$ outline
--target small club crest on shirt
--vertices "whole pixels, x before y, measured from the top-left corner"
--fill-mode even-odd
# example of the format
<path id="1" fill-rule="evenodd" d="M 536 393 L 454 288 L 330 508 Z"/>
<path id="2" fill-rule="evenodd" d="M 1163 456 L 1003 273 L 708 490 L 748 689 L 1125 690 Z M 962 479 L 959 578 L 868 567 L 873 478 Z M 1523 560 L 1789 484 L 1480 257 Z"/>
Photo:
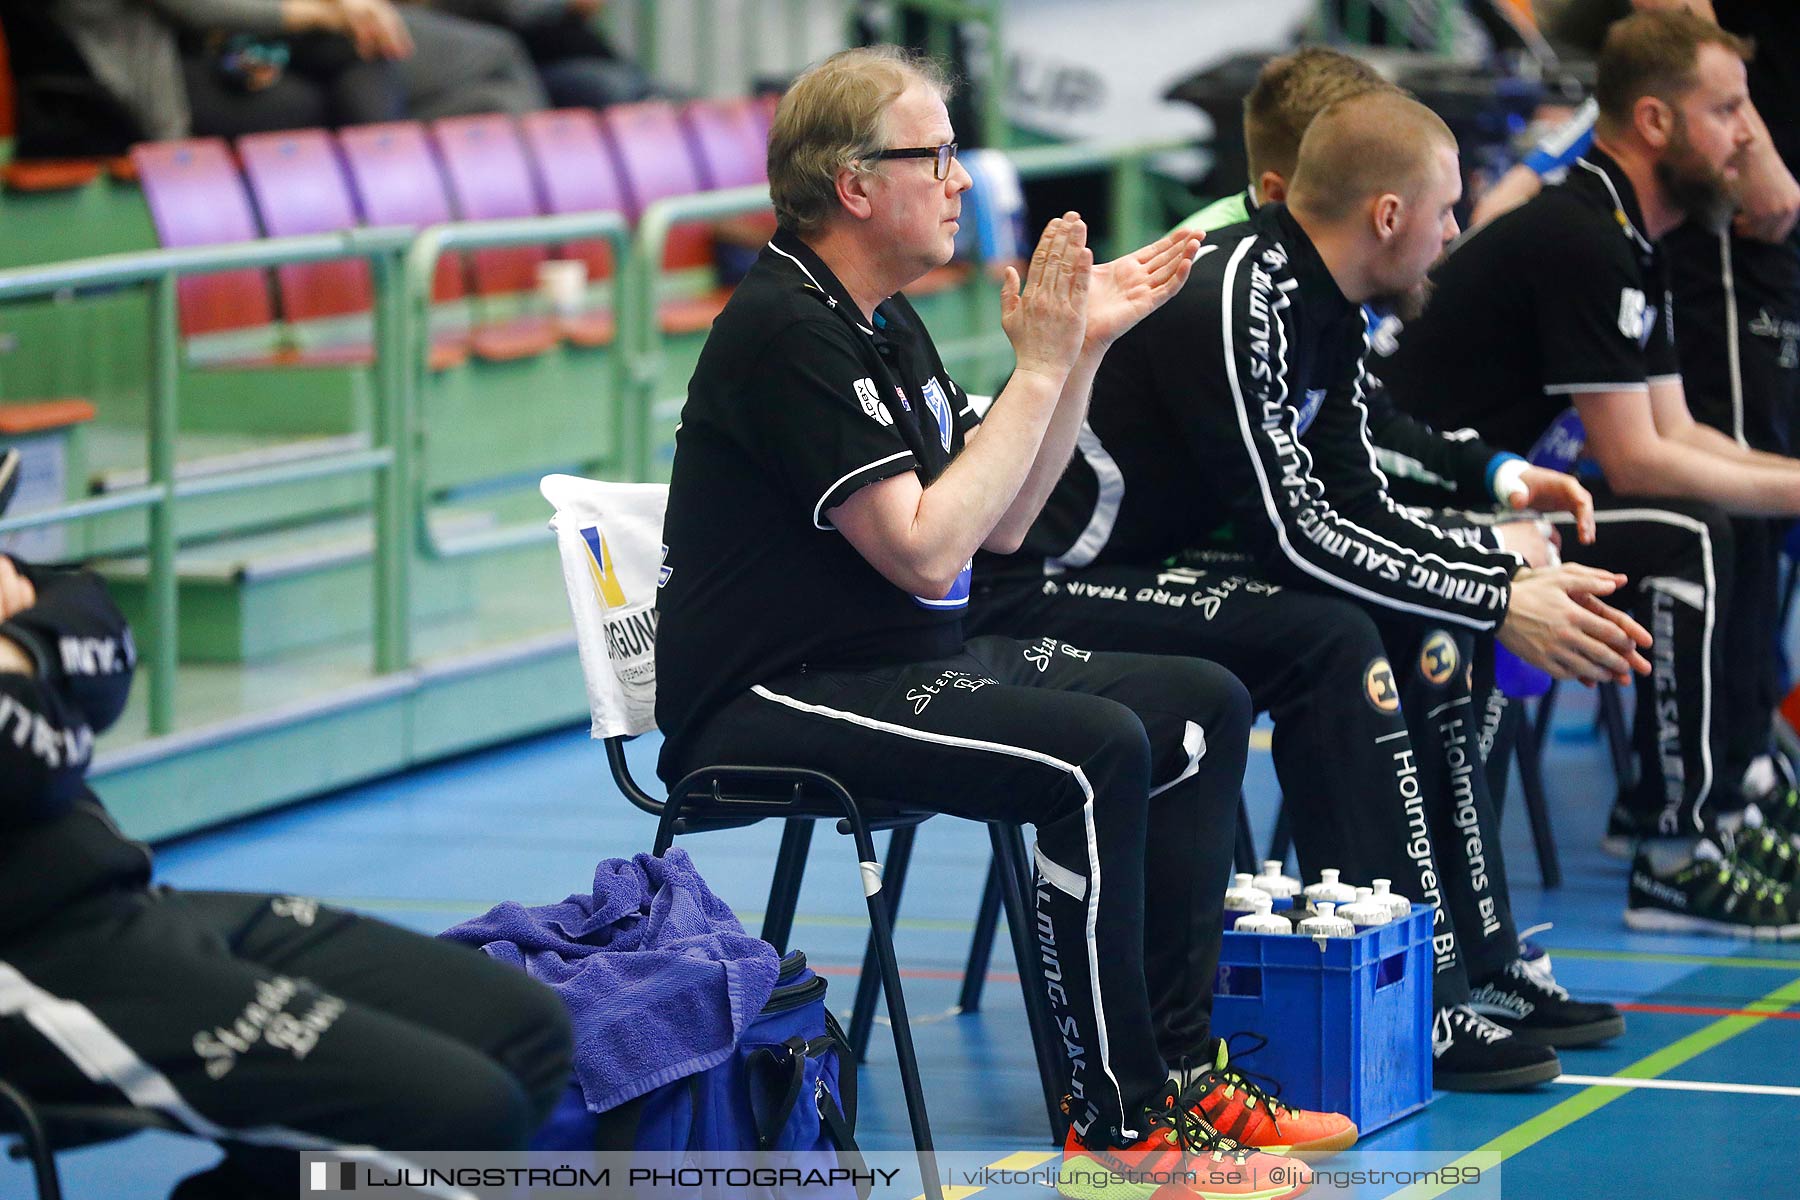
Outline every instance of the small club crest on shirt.
<path id="1" fill-rule="evenodd" d="M 939 381 L 934 375 L 924 383 L 922 390 L 927 407 L 937 424 L 941 446 L 947 453 L 951 447 L 953 424 L 951 405 Z"/>
<path id="2" fill-rule="evenodd" d="M 1641 341 L 1648 323 L 1646 316 L 1647 299 L 1643 291 L 1633 288 L 1625 288 L 1621 291 L 1618 327 L 1622 335 L 1635 341 Z"/>

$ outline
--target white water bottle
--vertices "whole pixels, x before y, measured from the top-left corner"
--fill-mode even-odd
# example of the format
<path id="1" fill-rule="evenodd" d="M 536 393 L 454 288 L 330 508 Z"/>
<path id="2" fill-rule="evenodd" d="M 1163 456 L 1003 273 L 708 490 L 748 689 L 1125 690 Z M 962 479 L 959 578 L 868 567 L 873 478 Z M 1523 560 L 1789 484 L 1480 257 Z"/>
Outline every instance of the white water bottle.
<path id="1" fill-rule="evenodd" d="M 1396 921 L 1403 920 L 1411 914 L 1412 903 L 1407 898 L 1391 891 L 1391 880 L 1384 878 L 1373 879 L 1373 900 L 1386 904 L 1389 908 L 1392 920 Z"/>
<path id="2" fill-rule="evenodd" d="M 1245 913 L 1255 911 L 1258 899 L 1265 900 L 1270 899 L 1269 894 L 1252 885 L 1253 875 L 1249 873 L 1238 873 L 1234 875 L 1233 885 L 1226 891 L 1223 905 L 1224 911 Z"/>
<path id="3" fill-rule="evenodd" d="M 1320 881 L 1307 886 L 1304 891 L 1307 900 L 1316 905 L 1319 901 L 1326 901 L 1341 906 L 1355 900 L 1355 889 L 1340 881 L 1340 871 L 1336 868 L 1323 868 L 1320 873 Z"/>
<path id="4" fill-rule="evenodd" d="M 1359 929 L 1384 925 L 1392 920 L 1387 904 L 1375 900 L 1372 888 L 1360 887 L 1355 889 L 1355 897 L 1352 903 L 1338 907 L 1335 913 L 1349 921 Z"/>
<path id="5" fill-rule="evenodd" d="M 1238 915 L 1233 925 L 1234 932 L 1288 935 L 1292 933 L 1292 927 L 1286 919 L 1272 913 L 1272 899 L 1265 892 L 1258 896 L 1255 910 Z"/>
<path id="6" fill-rule="evenodd" d="M 1355 926 L 1349 921 L 1335 914 L 1335 905 L 1329 902 L 1322 902 L 1317 905 L 1315 915 L 1300 922 L 1298 932 L 1303 935 L 1318 937 L 1350 937 L 1355 935 Z"/>
<path id="7" fill-rule="evenodd" d="M 1282 863 L 1278 860 L 1264 860 L 1262 873 L 1255 876 L 1252 881 L 1253 885 L 1274 897 L 1290 898 L 1299 893 L 1301 889 L 1300 881 L 1281 873 Z"/>

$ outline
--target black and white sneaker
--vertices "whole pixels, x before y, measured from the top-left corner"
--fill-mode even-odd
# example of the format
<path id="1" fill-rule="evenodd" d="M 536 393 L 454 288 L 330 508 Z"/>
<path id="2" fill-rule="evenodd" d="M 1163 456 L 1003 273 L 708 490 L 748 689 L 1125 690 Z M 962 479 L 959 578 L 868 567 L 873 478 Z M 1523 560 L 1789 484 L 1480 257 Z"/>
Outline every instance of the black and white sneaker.
<path id="1" fill-rule="evenodd" d="M 1631 929 L 1643 931 L 1722 934 L 1746 939 L 1787 941 L 1800 939 L 1800 894 L 1788 890 L 1739 858 L 1725 855 L 1712 841 L 1704 839 L 1697 844 L 1692 860 L 1666 875 L 1656 874 L 1647 855 L 1640 852 L 1632 865 L 1625 922 Z"/>
<path id="2" fill-rule="evenodd" d="M 1613 1005 L 1600 1002 L 1579 1002 L 1552 979 L 1542 978 L 1521 960 L 1514 960 L 1496 975 L 1472 989 L 1469 1005 L 1476 1013 L 1509 1029 L 1518 1040 L 1530 1044 L 1560 1048 L 1590 1045 L 1619 1036 L 1624 1032 L 1624 1018 Z"/>
<path id="3" fill-rule="evenodd" d="M 1434 1087 L 1443 1090 L 1473 1092 L 1519 1090 L 1552 1080 L 1561 1074 L 1561 1062 L 1551 1047 L 1527 1043 L 1514 1036 L 1512 1031 L 1478 1014 L 1467 1004 L 1436 1010 L 1433 1027 Z"/>
<path id="4" fill-rule="evenodd" d="M 1800 851 L 1796 851 L 1792 837 L 1770 828 L 1756 804 L 1749 804 L 1743 812 L 1741 823 L 1728 833 L 1722 831 L 1720 839 L 1728 857 L 1752 868 L 1770 882 L 1791 892 L 1800 887 Z"/>

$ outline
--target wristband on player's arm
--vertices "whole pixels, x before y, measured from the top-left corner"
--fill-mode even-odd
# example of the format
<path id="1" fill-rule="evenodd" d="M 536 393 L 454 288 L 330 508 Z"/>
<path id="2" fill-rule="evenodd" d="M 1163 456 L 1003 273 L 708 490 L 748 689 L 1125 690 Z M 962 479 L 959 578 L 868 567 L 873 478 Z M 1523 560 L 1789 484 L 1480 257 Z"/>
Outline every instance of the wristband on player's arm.
<path id="1" fill-rule="evenodd" d="M 1523 482 L 1523 473 L 1530 464 L 1520 456 L 1506 451 L 1495 455 L 1489 462 L 1486 473 L 1488 487 L 1495 500 L 1503 506 L 1512 507 L 1512 496 L 1518 495 L 1523 499 L 1529 490 Z"/>

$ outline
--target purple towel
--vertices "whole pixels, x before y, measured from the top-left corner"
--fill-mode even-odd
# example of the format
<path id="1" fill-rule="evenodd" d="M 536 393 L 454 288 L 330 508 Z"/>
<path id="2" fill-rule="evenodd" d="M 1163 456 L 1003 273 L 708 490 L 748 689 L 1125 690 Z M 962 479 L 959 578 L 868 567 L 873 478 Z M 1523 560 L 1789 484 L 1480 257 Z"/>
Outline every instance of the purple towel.
<path id="1" fill-rule="evenodd" d="M 780 959 L 771 945 L 747 934 L 729 907 L 709 890 L 683 849 L 671 848 L 662 859 L 646 854 L 602 861 L 596 869 L 592 895 L 573 894 L 560 903 L 530 908 L 506 901 L 482 916 L 444 931 L 444 938 L 477 946 L 496 959 L 516 966 L 558 991 L 570 1011 L 575 1033 L 574 1071 L 590 1110 L 603 1112 L 666 1083 L 715 1066 L 730 1056 L 741 1032 L 766 1004 L 777 978 Z"/>

